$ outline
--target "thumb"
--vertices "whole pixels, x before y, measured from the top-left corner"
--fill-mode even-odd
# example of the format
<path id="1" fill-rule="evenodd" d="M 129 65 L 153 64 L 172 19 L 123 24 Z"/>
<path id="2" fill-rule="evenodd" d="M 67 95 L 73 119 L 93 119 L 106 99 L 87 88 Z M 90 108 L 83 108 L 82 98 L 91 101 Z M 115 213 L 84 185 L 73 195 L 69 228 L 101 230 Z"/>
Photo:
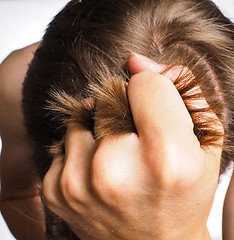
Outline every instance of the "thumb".
<path id="1" fill-rule="evenodd" d="M 180 95 L 171 80 L 165 76 L 148 71 L 144 71 L 136 74 L 129 80 L 128 93 L 129 102 L 135 124 L 139 137 L 143 139 L 146 143 L 150 142 L 158 144 L 159 143 L 167 143 L 170 141 L 187 141 L 189 136 L 194 139 L 195 135 L 193 133 L 193 123 L 191 118 Z"/>
<path id="2" fill-rule="evenodd" d="M 175 82 L 179 76 L 188 73 L 188 68 L 181 65 L 172 66 L 168 69 L 169 66 L 161 64 L 158 63 L 140 54 L 134 53 L 132 53 L 129 57 L 127 62 L 129 71 L 132 73 L 130 74 L 135 74 L 144 71 L 151 71 L 156 73 L 160 73 L 168 78 L 173 82 Z"/>

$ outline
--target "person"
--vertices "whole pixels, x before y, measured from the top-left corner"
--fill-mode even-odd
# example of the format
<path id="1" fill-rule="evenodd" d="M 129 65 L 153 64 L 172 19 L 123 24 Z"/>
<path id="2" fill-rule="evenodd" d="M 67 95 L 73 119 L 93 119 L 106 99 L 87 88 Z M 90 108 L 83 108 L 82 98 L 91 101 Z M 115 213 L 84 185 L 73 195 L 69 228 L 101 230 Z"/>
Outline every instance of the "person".
<path id="1" fill-rule="evenodd" d="M 1 95 L 8 105 L 1 104 L 1 109 L 14 107 L 20 114 L 5 115 L 0 123 L 8 127 L 2 130 L 3 150 L 2 159 L 6 157 L 12 159 L 22 157 L 17 165 L 8 160 L 4 166 L 20 174 L 15 175 L 3 170 L 2 184 L 7 190 L 3 196 L 7 200 L 2 208 L 4 216 L 12 227 L 19 239 L 26 236 L 43 239 L 44 224 L 38 196 L 38 180 L 32 168 L 31 157 L 35 160 L 40 178 L 43 183 L 43 199 L 48 208 L 60 217 L 55 218 L 51 212 L 47 213 L 47 229 L 54 238 L 110 239 L 209 239 L 206 224 L 218 179 L 219 173 L 223 173 L 233 155 L 232 149 L 233 137 L 232 107 L 233 67 L 233 26 L 210 1 L 202 1 L 198 4 L 194 1 L 101 1 L 87 1 L 71 1 L 63 11 L 55 17 L 41 43 L 25 50 L 29 55 L 17 53 L 16 69 L 20 68 L 22 72 L 16 77 L 25 76 L 26 64 L 31 61 L 33 51 L 37 48 L 26 77 L 23 90 L 23 108 L 25 123 L 33 148 L 33 154 L 25 135 L 17 101 L 6 101 L 7 95 Z M 24 212 L 13 212 L 15 202 L 9 199 L 26 198 L 16 204 L 35 210 L 25 216 Z M 30 232 L 15 225 L 16 216 L 31 224 Z M 6 90 L 19 99 L 19 89 L 14 93 L 7 80 L 1 89 Z M 7 61 L 7 66 L 15 66 L 11 55 Z M 123 83 L 128 80 L 127 93 Z M 19 67 L 18 62 L 24 63 L 24 68 Z M 136 54 L 130 52 L 138 52 L 148 57 Z M 15 193 L 15 182 L 19 188 Z M 17 149 L 13 153 L 12 144 Z M 21 165 L 23 161 L 31 164 Z M 19 61 L 21 56 L 24 61 Z"/>

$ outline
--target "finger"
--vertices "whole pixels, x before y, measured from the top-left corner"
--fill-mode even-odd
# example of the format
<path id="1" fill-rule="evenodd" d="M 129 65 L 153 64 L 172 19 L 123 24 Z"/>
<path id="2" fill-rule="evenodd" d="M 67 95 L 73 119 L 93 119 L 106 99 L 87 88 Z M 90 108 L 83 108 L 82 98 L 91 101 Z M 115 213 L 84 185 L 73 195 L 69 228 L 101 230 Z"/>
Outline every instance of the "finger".
<path id="1" fill-rule="evenodd" d="M 132 111 L 133 117 L 139 136 L 147 140 L 159 139 L 160 137 L 164 140 L 168 138 L 178 141 L 183 140 L 188 133 L 193 135 L 193 125 L 192 120 L 181 97 L 173 84 L 169 79 L 161 75 L 146 71 L 136 74 L 130 79 L 128 89 L 128 94 L 130 106 Z"/>
<path id="2" fill-rule="evenodd" d="M 195 77 L 190 70 L 186 67 L 179 65 L 174 66 L 170 67 L 166 65 L 162 65 L 140 54 L 132 53 L 128 60 L 128 65 L 129 69 L 133 74 L 148 70 L 156 73 L 160 73 L 170 79 L 174 84 L 176 80 L 181 79 L 181 81 L 185 81 L 183 84 L 187 85 L 187 81 L 191 81 Z M 218 118 L 212 110 L 204 97 L 197 99 L 189 100 L 185 100 L 186 107 L 191 110 L 192 109 L 197 109 L 200 115 L 200 120 L 209 119 L 210 123 L 210 128 L 216 129 L 220 131 L 220 136 L 222 136 L 224 131 L 222 124 Z M 196 95 L 202 94 L 201 88 L 197 85 L 195 86 L 186 93 L 191 96 Z M 223 138 L 221 137 L 217 144 L 222 147 Z M 202 113 L 200 109 L 207 109 L 207 111 Z M 206 151 L 210 149 L 206 148 Z M 213 153 L 213 147 L 211 151 Z"/>
<path id="3" fill-rule="evenodd" d="M 198 175 L 200 166 L 205 163 L 201 161 L 203 157 L 199 142 L 193 131 L 193 123 L 184 103 L 174 85 L 169 79 L 162 75 L 146 71 L 134 75 L 130 80 L 127 88 L 130 107 L 139 138 L 142 153 L 147 164 L 151 170 L 153 175 L 157 180 L 157 184 L 166 187 L 174 186 L 175 182 L 180 182 L 180 179 L 186 180 L 188 175 L 194 174 L 194 177 Z"/>
<path id="4" fill-rule="evenodd" d="M 59 189 L 59 182 L 63 166 L 63 156 L 59 154 L 57 155 L 55 155 L 55 156 L 50 167 L 45 176 L 43 180 L 42 190 L 42 194 L 46 205 L 49 209 L 58 215 L 62 212 L 60 212 L 61 207 L 64 208 L 65 206 L 65 201 Z"/>
<path id="5" fill-rule="evenodd" d="M 129 134 L 118 136 L 114 136 L 107 138 L 102 139 L 95 154 L 92 164 L 92 185 L 94 190 L 99 196 L 103 200 L 109 204 L 113 204 L 116 202 L 124 200 L 127 201 L 124 196 L 131 196 L 135 194 L 134 190 L 135 188 L 140 189 L 140 186 L 145 183 L 141 180 L 146 178 L 144 175 L 144 165 L 141 161 L 141 151 L 139 145 L 139 140 L 136 134 Z M 144 188 L 145 185 L 141 187 Z"/>
<path id="6" fill-rule="evenodd" d="M 128 61 L 128 67 L 131 73 L 134 74 L 144 71 L 146 71 L 146 70 L 154 72 L 159 73 L 163 72 L 165 68 L 165 65 L 163 65 L 159 64 L 152 60 L 140 54 L 133 53 L 129 56 Z"/>
<path id="7" fill-rule="evenodd" d="M 83 205 L 87 202 L 90 197 L 90 167 L 91 161 L 96 150 L 96 145 L 92 133 L 88 130 L 80 125 L 76 124 L 71 124 L 68 128 L 65 140 L 65 161 L 63 170 L 61 176 L 60 183 L 60 187 L 63 195 L 69 205 L 74 207 L 74 208 L 78 206 L 78 204 Z"/>
<path id="8" fill-rule="evenodd" d="M 170 79 L 173 83 L 177 79 L 179 75 L 184 73 L 188 69 L 181 66 L 172 67 L 169 71 L 165 71 L 168 67 L 168 66 L 160 64 L 140 54 L 132 53 L 128 60 L 128 66 L 130 71 L 134 74 L 139 73 L 143 71 L 148 71 L 156 73 L 162 73 L 162 75 L 158 75 L 158 80 L 156 79 L 155 80 L 151 79 L 153 84 L 151 90 L 149 86 L 147 91 L 152 90 L 149 100 L 151 99 L 151 95 L 157 97 L 157 101 L 154 102 L 156 106 L 152 105 L 152 109 L 148 109 L 151 115 L 154 111 L 155 115 L 157 110 L 159 119 L 161 123 L 159 127 L 163 132 L 165 127 L 168 131 L 170 128 L 166 124 L 170 125 L 172 127 L 177 124 L 174 120 L 172 125 L 168 118 L 174 119 L 174 117 L 178 114 L 181 116 L 180 121 L 185 116 L 184 121 L 189 125 L 193 127 L 193 124 L 191 124 L 191 119 L 185 106 L 182 100 L 174 86 L 168 81 Z M 167 102 L 173 102 L 174 99 L 175 106 L 171 106 L 173 109 L 165 109 L 165 106 L 168 106 Z M 161 91 L 160 88 L 162 88 L 164 94 L 157 94 Z M 156 75 L 155 74 L 153 78 L 156 78 Z M 163 78 L 163 74 L 166 78 Z M 164 128 L 161 128 L 162 126 L 163 124 Z M 147 99 L 144 100 L 148 101 Z"/>
<path id="9" fill-rule="evenodd" d="M 128 65 L 129 71 L 133 74 L 139 73 L 143 71 L 151 71 L 157 73 L 159 73 L 165 76 L 171 80 L 173 82 L 180 76 L 187 73 L 189 68 L 182 66 L 179 65 L 171 67 L 168 69 L 169 66 L 161 64 L 159 64 L 156 62 L 140 54 L 133 53 L 129 56 L 128 61 Z"/>

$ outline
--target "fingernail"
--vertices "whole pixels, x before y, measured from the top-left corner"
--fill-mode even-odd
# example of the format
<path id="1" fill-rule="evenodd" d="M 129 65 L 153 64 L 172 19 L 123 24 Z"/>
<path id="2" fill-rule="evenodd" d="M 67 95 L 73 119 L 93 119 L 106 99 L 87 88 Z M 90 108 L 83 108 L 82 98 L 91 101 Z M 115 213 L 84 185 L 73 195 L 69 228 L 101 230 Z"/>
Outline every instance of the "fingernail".
<path id="1" fill-rule="evenodd" d="M 131 55 L 133 55 L 140 59 L 148 60 L 152 61 L 152 60 L 145 56 L 134 52 L 132 52 Z"/>
<path id="2" fill-rule="evenodd" d="M 152 70 L 154 72 L 162 72 L 164 69 L 164 65 L 159 64 L 154 61 L 151 59 L 143 55 L 133 52 L 130 54 L 133 55 L 140 60 L 143 65 L 144 66 L 146 70 Z"/>

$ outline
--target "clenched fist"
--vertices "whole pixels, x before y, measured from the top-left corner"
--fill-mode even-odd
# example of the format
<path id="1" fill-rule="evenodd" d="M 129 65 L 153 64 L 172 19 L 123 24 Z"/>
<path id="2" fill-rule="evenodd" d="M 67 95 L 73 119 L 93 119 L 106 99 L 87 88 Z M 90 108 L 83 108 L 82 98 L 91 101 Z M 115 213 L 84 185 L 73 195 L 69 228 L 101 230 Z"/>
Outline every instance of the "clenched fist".
<path id="1" fill-rule="evenodd" d="M 194 131 L 193 121 L 181 97 L 173 83 L 180 71 L 174 68 L 162 74 L 164 67 L 144 57 L 133 54 L 129 59 L 129 70 L 134 74 L 129 81 L 127 88 L 127 95 L 133 119 L 137 132 L 103 138 L 97 143 L 91 131 L 80 124 L 70 123 L 64 141 L 65 155 L 59 153 L 55 154 L 53 162 L 43 181 L 43 194 L 45 202 L 49 209 L 66 221 L 75 234 L 82 240 L 143 240 L 210 239 L 206 226 L 206 222 L 211 208 L 218 180 L 221 152 L 221 147 L 202 147 Z M 195 103 L 202 106 L 207 105 L 205 98 Z M 102 107 L 102 104 L 97 104 L 97 110 Z M 209 113 L 215 119 L 215 114 Z M 221 123 L 217 128 L 222 129 Z"/>

